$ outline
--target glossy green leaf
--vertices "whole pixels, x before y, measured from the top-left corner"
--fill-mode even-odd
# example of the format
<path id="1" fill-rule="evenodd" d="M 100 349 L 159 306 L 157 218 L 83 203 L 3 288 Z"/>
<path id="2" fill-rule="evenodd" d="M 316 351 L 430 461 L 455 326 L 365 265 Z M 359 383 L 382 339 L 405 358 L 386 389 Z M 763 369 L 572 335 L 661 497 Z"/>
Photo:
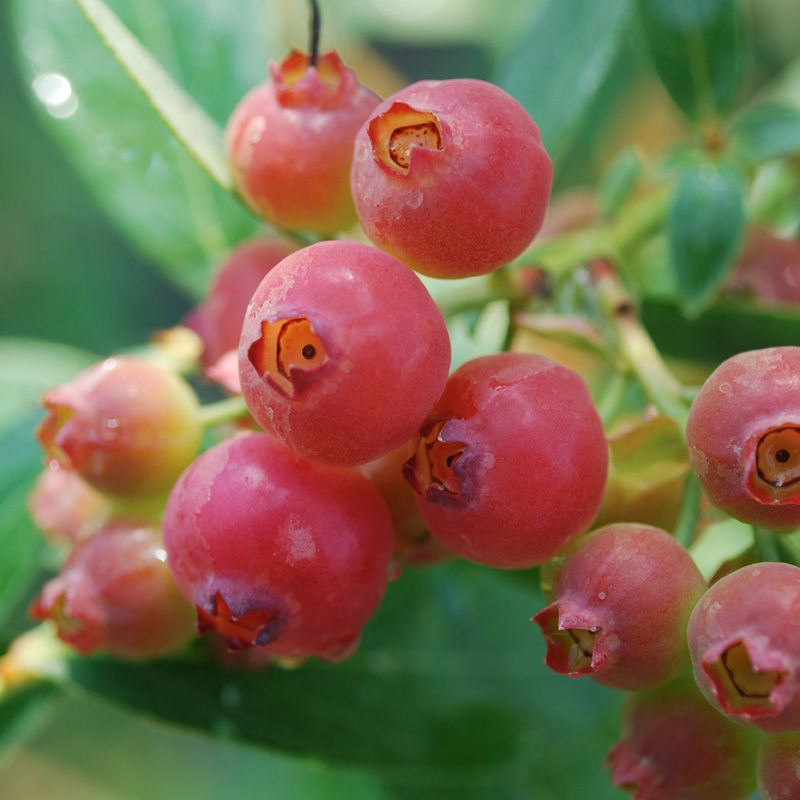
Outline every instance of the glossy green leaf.
<path id="1" fill-rule="evenodd" d="M 222 130 L 206 113 L 174 80 L 102 0 L 75 0 L 100 37 L 129 76 L 140 89 L 163 121 L 187 150 L 218 184 L 227 191 L 233 192 L 233 181 L 226 156 Z"/>
<path id="2" fill-rule="evenodd" d="M 787 106 L 770 105 L 753 108 L 737 119 L 731 130 L 731 144 L 735 151 L 748 162 L 753 163 L 789 156 L 800 153 L 800 109 Z"/>
<path id="3" fill-rule="evenodd" d="M 139 90 L 109 52 L 73 0 L 14 0 L 12 8 L 20 68 L 44 121 L 107 212 L 129 238 L 177 285 L 199 297 L 211 272 L 229 248 L 258 229 L 258 223 L 185 152 Z M 113 11 L 209 114 L 221 127 L 236 104 L 249 88 L 264 79 L 267 56 L 278 51 L 271 32 L 274 0 L 242 0 L 234 12 L 214 0 L 117 0 Z"/>
<path id="4" fill-rule="evenodd" d="M 659 77 L 677 105 L 692 119 L 702 119 L 724 116 L 734 105 L 742 80 L 745 55 L 742 31 L 743 27 L 741 3 L 737 0 L 638 0 L 640 18 Z"/>
<path id="5" fill-rule="evenodd" d="M 744 209 L 745 184 L 742 175 L 732 168 L 707 164 L 683 174 L 669 212 L 668 229 L 670 256 L 676 280 L 678 294 L 687 312 L 695 314 L 710 304 L 729 270 L 740 246 L 745 224 Z"/>
<path id="6" fill-rule="evenodd" d="M 516 48 L 498 72 L 497 83 L 518 99 L 532 115 L 540 128 L 544 142 L 555 163 L 563 156 L 579 130 L 623 43 L 631 14 L 631 3 L 627 0 L 604 0 L 600 3 L 583 0 L 547 0 Z"/>
<path id="7" fill-rule="evenodd" d="M 543 640 L 528 618 L 542 605 L 533 576 L 520 575 L 519 580 L 472 565 L 455 563 L 425 570 L 409 570 L 390 588 L 381 610 L 366 631 L 360 652 L 335 666 L 313 661 L 296 670 L 271 669 L 258 673 L 229 672 L 208 664 L 171 662 L 132 665 L 97 659 L 73 661 L 70 679 L 85 690 L 150 715 L 211 733 L 351 767 L 369 768 L 393 786 L 395 796 L 414 798 L 557 797 L 622 798 L 603 774 L 603 755 L 613 742 L 617 696 L 587 680 L 571 681 L 549 672 L 543 664 Z"/>

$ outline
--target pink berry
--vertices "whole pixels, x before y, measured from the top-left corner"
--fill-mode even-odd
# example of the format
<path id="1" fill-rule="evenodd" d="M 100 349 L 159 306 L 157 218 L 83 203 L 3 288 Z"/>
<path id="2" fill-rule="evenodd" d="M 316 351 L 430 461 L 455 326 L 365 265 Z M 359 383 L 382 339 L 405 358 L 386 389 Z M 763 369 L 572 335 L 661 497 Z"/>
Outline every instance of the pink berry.
<path id="1" fill-rule="evenodd" d="M 248 303 L 259 284 L 268 271 L 297 248 L 284 240 L 276 239 L 256 238 L 242 244 L 235 249 L 216 273 L 210 285 L 204 301 L 188 318 L 187 325 L 199 335 L 203 342 L 203 363 L 208 367 L 214 366 L 227 352 L 237 349 Z"/>
<path id="2" fill-rule="evenodd" d="M 405 467 L 406 477 L 416 490 L 419 509 L 431 532 L 449 548 L 468 559 L 503 568 L 522 568 L 544 563 L 589 526 L 600 506 L 607 473 L 608 453 L 603 428 L 585 384 L 577 374 L 541 356 L 505 353 L 475 359 L 463 365 L 450 377 L 443 394 L 426 421 L 418 438 L 415 454 Z"/>
<path id="3" fill-rule="evenodd" d="M 251 413 L 265 429 L 273 431 L 290 449 L 310 459 L 340 465 L 365 463 L 411 439 L 438 397 L 446 381 L 450 358 L 449 338 L 441 314 L 417 276 L 393 257 L 365 245 L 340 240 L 316 244 L 288 256 L 263 279 L 248 308 L 238 356 L 243 394 Z"/>
<path id="4" fill-rule="evenodd" d="M 740 353 L 721 364 L 708 379 L 692 405 L 687 428 L 687 439 L 693 466 L 713 503 L 731 515 L 745 522 L 776 529 L 794 528 L 800 524 L 800 348 L 787 346 Z"/>
<path id="5" fill-rule="evenodd" d="M 765 737 L 761 745 L 758 762 L 758 787 L 761 800 L 800 800 L 800 731 Z"/>
<path id="6" fill-rule="evenodd" d="M 51 461 L 37 480 L 29 498 L 28 505 L 34 522 L 43 534 L 54 539 L 67 540 L 74 545 L 93 534 L 101 525 L 110 512 L 112 506 L 105 497 L 86 483 L 72 470 L 63 468 L 55 461 Z"/>
<path id="7" fill-rule="evenodd" d="M 800 241 L 796 240 L 779 238 L 762 229 L 755 229 L 747 237 L 743 251 L 727 284 L 728 288 L 738 293 L 749 293 L 766 305 L 800 305 Z"/>
<path id="8" fill-rule="evenodd" d="M 195 633 L 193 611 L 178 592 L 166 563 L 166 554 L 161 545 L 158 531 L 148 525 L 122 519 L 112 519 L 98 532 L 75 550 L 61 574 L 46 584 L 30 612 L 35 619 L 52 619 L 57 627 L 59 637 L 85 654 L 103 650 L 122 657 L 136 659 L 161 656 L 183 647 Z"/>
<path id="9" fill-rule="evenodd" d="M 348 654 L 358 640 L 360 630 L 378 606 L 387 583 L 392 546 L 391 522 L 383 500 L 365 477 L 352 470 L 336 469 L 306 461 L 291 453 L 268 434 L 242 434 L 213 447 L 198 458 L 179 480 L 169 499 L 164 520 L 165 544 L 178 587 L 198 610 L 200 631 L 217 630 L 232 648 L 264 647 L 275 656 L 337 658 Z"/>
<path id="10" fill-rule="evenodd" d="M 579 543 L 576 549 L 568 555 L 558 578 L 554 601 L 533 618 L 542 630 L 547 641 L 546 663 L 554 671 L 574 677 L 590 675 L 603 684 L 622 689 L 639 690 L 660 685 L 677 676 L 687 666 L 686 627 L 691 610 L 705 588 L 705 581 L 687 551 L 663 530 L 644 525 L 625 523 L 600 528 Z"/>
<path id="11" fill-rule="evenodd" d="M 349 187 L 349 176 L 355 134 L 379 100 L 375 94 L 359 84 L 353 72 L 345 67 L 335 52 L 320 55 L 315 67 L 307 55 L 294 50 L 282 63 L 270 63 L 271 79 L 250 91 L 235 109 L 227 128 L 228 153 L 237 187 L 250 206 L 263 217 L 284 227 L 330 234 L 350 226 L 356 219 Z"/>
<path id="12" fill-rule="evenodd" d="M 351 179 L 352 190 L 361 223 L 370 240 L 422 273 L 438 277 L 453 278 L 490 272 L 520 255 L 542 226 L 551 188 L 552 166 L 535 123 L 516 100 L 496 86 L 475 79 L 418 82 L 396 93 L 376 108 L 357 136 Z"/>
<path id="13" fill-rule="evenodd" d="M 705 593 L 693 611 L 688 628 L 689 643 L 697 684 L 712 705 L 736 719 L 756 726 L 767 732 L 781 732 L 800 729 L 800 568 L 786 563 L 754 563 L 722 578 Z"/>
<path id="14" fill-rule="evenodd" d="M 754 765 L 757 740 L 753 732 L 732 723 L 709 706 L 689 681 L 680 681 L 657 689 L 628 696 L 623 706 L 621 739 L 609 753 L 607 761 L 615 785 L 630 792 L 635 800 L 746 800 L 754 789 Z"/>
<path id="15" fill-rule="evenodd" d="M 75 470 L 83 479 L 98 489 L 122 496 L 139 497 L 166 492 L 197 453 L 202 433 L 197 400 L 192 390 L 179 376 L 152 362 L 130 357 L 109 358 L 85 371 L 72 382 L 50 391 L 42 401 L 48 413 L 38 429 L 38 437 L 48 456 L 66 468 Z"/>

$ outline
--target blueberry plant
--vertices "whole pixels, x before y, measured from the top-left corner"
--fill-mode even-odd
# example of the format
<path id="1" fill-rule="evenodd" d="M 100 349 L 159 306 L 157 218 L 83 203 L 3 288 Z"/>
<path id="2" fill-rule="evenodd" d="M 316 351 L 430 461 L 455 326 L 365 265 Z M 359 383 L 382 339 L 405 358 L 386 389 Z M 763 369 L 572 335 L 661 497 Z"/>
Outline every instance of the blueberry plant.
<path id="1" fill-rule="evenodd" d="M 520 47 L 494 75 L 400 82 L 373 53 L 357 71 L 337 50 L 320 50 L 320 8 L 309 2 L 310 41 L 274 46 L 267 78 L 250 70 L 239 80 L 236 47 L 255 41 L 253 8 L 222 23 L 212 4 L 167 3 L 173 14 L 207 16 L 206 45 L 228 53 L 212 80 L 222 99 L 210 116 L 103 0 L 47 0 L 38 11 L 20 4 L 16 15 L 27 59 L 53 83 L 56 50 L 80 61 L 80 41 L 103 42 L 119 63 L 110 73 L 171 144 L 137 174 L 120 149 L 72 139 L 70 146 L 124 228 L 196 302 L 192 311 L 133 351 L 111 352 L 54 382 L 44 375 L 39 418 L 0 430 L 3 458 L 36 434 L 45 466 L 35 478 L 21 465 L 0 482 L 40 530 L 0 522 L 14 566 L 0 569 L 0 623 L 28 608 L 0 659 L 0 744 L 57 693 L 76 688 L 159 718 L 325 763 L 331 785 L 345 797 L 348 779 L 369 797 L 634 797 L 643 800 L 738 800 L 760 789 L 764 798 L 800 798 L 800 132 L 798 65 L 776 80 L 750 68 L 748 9 L 733 0 L 542 0 Z M 634 62 L 680 132 L 671 141 L 618 143 L 584 190 L 568 188 L 593 168 L 582 162 L 616 86 L 630 81 Z M 184 226 L 150 178 L 164 174 L 191 186 L 185 202 L 203 205 L 202 225 Z M 90 123 L 104 126 L 114 112 L 93 95 L 97 79 L 77 66 L 73 100 L 91 108 Z M 39 94 L 66 139 L 84 134 L 63 96 Z M 202 99 L 208 74 L 189 57 L 185 80 Z M 125 187 L 136 180 L 150 192 L 133 212 L 126 203 Z M 136 125 L 122 126 L 124 141 L 141 152 Z"/>

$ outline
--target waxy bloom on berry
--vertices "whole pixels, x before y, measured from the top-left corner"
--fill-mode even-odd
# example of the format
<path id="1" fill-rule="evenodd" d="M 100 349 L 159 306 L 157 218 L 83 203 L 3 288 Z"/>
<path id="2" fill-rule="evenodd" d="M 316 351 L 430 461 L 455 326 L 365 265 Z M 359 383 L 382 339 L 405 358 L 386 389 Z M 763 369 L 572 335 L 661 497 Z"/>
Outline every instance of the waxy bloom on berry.
<path id="1" fill-rule="evenodd" d="M 99 531 L 75 550 L 60 575 L 48 582 L 30 611 L 35 619 L 52 619 L 57 627 L 59 637 L 86 655 L 99 649 L 130 659 L 154 658 L 181 648 L 194 635 L 194 617 L 192 609 L 178 592 L 166 563 L 166 553 L 161 544 L 158 531 L 148 524 L 124 519 L 111 519 Z"/>
<path id="2" fill-rule="evenodd" d="M 362 227 L 373 242 L 424 274 L 451 279 L 490 272 L 517 257 L 538 233 L 543 221 L 551 189 L 552 166 L 535 123 L 516 100 L 493 84 L 477 80 L 463 79 L 442 81 L 423 81 L 404 88 L 377 107 L 357 136 L 351 180 L 353 195 Z"/>
<path id="3" fill-rule="evenodd" d="M 251 207 L 263 217 L 284 227 L 330 234 L 350 226 L 356 219 L 349 186 L 349 177 L 355 134 L 379 100 L 375 94 L 359 84 L 353 72 L 344 66 L 335 51 L 320 55 L 314 66 L 307 55 L 294 50 L 283 62 L 270 64 L 271 79 L 250 91 L 236 108 L 227 126 L 228 152 L 237 188 Z"/>
<path id="4" fill-rule="evenodd" d="M 197 609 L 200 632 L 216 630 L 232 648 L 265 647 L 272 654 L 293 658 L 313 655 L 332 660 L 349 654 L 357 642 L 363 625 L 377 608 L 387 583 L 392 546 L 391 522 L 385 504 L 370 482 L 356 471 L 332 468 L 299 458 L 268 434 L 248 433 L 220 443 L 200 456 L 178 481 L 170 497 L 164 519 L 164 539 L 171 567 L 181 591 Z"/>
<path id="5" fill-rule="evenodd" d="M 75 471 L 94 487 L 120 496 L 139 497 L 166 492 L 197 453 L 202 433 L 198 402 L 192 390 L 180 377 L 153 362 L 131 357 L 115 357 L 85 370 L 71 383 L 58 387 L 44 396 L 43 403 L 48 413 L 38 429 L 38 437 L 49 459 Z"/>
<path id="6" fill-rule="evenodd" d="M 546 664 L 555 671 L 575 677 L 590 675 L 599 682 L 617 688 L 636 690 L 654 687 L 675 677 L 687 666 L 686 627 L 691 610 L 705 588 L 705 581 L 688 552 L 665 531 L 645 525 L 624 523 L 606 526 L 592 533 L 569 554 L 559 574 L 554 601 L 533 618 L 547 639 Z"/>
<path id="7" fill-rule="evenodd" d="M 719 580 L 703 596 L 692 613 L 688 629 L 689 644 L 697 683 L 710 702 L 718 709 L 741 721 L 750 723 L 768 732 L 800 730 L 800 574 L 800 568 L 788 564 L 767 562 L 748 565 Z"/>
<path id="8" fill-rule="evenodd" d="M 800 347 L 786 346 L 741 353 L 723 362 L 708 379 L 693 402 L 687 427 L 687 441 L 693 466 L 713 503 L 731 515 L 745 522 L 775 529 L 788 529 L 800 526 Z"/>
<path id="9" fill-rule="evenodd" d="M 254 418 L 295 452 L 313 460 L 339 465 L 353 465 L 370 461 L 411 439 L 436 401 L 446 381 L 450 360 L 450 343 L 442 315 L 418 277 L 393 257 L 366 245 L 351 242 L 335 241 L 318 243 L 292 254 L 269 272 L 257 290 L 247 311 L 239 352 L 239 366 L 243 395 Z"/>
<path id="10" fill-rule="evenodd" d="M 415 489 L 421 514 L 431 532 L 447 547 L 471 560 L 503 568 L 522 568 L 544 563 L 589 526 L 600 505 L 607 474 L 608 452 L 602 425 L 585 385 L 577 374 L 541 356 L 506 353 L 475 359 L 461 366 L 448 380 L 444 392 L 421 429 L 414 454 L 405 467 L 406 477 Z"/>

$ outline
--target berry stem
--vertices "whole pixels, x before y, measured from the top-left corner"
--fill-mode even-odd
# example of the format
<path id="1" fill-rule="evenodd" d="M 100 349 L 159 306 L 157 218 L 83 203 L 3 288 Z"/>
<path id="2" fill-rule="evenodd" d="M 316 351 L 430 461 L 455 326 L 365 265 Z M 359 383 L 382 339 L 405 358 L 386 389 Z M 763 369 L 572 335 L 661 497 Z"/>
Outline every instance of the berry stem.
<path id="1" fill-rule="evenodd" d="M 684 432 L 688 416 L 688 407 L 684 397 L 684 388 L 668 369 L 654 343 L 640 322 L 631 297 L 622 285 L 613 266 L 607 260 L 597 260 L 590 267 L 590 274 L 600 308 L 611 327 L 616 338 L 621 357 L 627 366 L 640 381 L 650 399 L 662 414 L 674 419 Z"/>
<path id="2" fill-rule="evenodd" d="M 242 396 L 236 396 L 203 406 L 200 411 L 200 416 L 201 424 L 206 428 L 214 427 L 241 419 L 249 415 L 249 411 Z"/>
<path id="3" fill-rule="evenodd" d="M 310 65 L 316 67 L 318 62 L 320 31 L 320 10 L 317 0 L 310 0 L 311 9 L 310 32 L 310 40 L 309 49 Z"/>
<path id="4" fill-rule="evenodd" d="M 693 541 L 700 510 L 701 490 L 700 483 L 695 473 L 690 471 L 685 481 L 680 513 L 675 526 L 674 535 L 676 540 L 685 547 L 689 548 Z"/>
<path id="5" fill-rule="evenodd" d="M 754 526 L 753 529 L 756 555 L 758 560 L 764 562 L 778 562 L 783 560 L 778 548 L 775 534 L 767 529 Z"/>

